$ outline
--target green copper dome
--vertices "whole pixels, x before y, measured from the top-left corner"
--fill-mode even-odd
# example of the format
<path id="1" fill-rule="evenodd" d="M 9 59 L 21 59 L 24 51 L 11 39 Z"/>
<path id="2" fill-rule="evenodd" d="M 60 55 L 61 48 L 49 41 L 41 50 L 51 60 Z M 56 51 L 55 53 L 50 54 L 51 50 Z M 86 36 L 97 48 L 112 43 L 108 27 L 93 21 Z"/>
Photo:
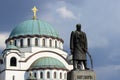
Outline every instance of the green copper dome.
<path id="1" fill-rule="evenodd" d="M 44 35 L 48 36 L 59 37 L 57 32 L 55 31 L 51 25 L 43 21 L 39 20 L 29 20 L 25 21 L 15 27 L 11 33 L 9 37 L 10 38 L 21 36 L 28 35 Z"/>
<path id="2" fill-rule="evenodd" d="M 12 45 L 7 45 L 6 49 L 18 49 L 16 46 Z"/>
<path id="3" fill-rule="evenodd" d="M 40 58 L 34 62 L 30 68 L 32 69 L 35 68 L 61 68 L 66 69 L 63 63 L 61 62 L 57 59 L 50 57 L 42 57 L 44 58 Z"/>

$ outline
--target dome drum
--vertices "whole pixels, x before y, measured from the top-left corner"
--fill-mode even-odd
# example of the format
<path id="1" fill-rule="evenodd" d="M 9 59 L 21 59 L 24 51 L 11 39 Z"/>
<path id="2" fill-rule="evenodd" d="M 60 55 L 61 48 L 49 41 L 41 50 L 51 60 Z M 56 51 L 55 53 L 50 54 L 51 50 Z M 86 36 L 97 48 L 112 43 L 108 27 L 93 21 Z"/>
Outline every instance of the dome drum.
<path id="1" fill-rule="evenodd" d="M 29 80 L 32 74 L 33 78 L 34 76 L 34 79 L 37 79 L 44 80 L 42 79 L 47 80 L 66 80 L 67 78 L 67 71 L 61 70 L 53 70 L 45 69 L 47 70 L 43 70 L 35 71 L 37 70 L 29 71 L 27 73 Z"/>
<path id="2" fill-rule="evenodd" d="M 7 46 L 9 45 L 11 40 L 15 41 L 14 42 L 14 46 L 18 47 L 19 48 L 34 47 L 50 47 L 63 49 L 63 45 L 64 41 L 61 38 L 60 39 L 58 34 L 57 31 L 55 31 L 51 25 L 43 21 L 39 20 L 28 20 L 26 21 L 25 21 L 15 27 L 11 33 L 9 37 L 6 41 Z M 29 38 L 29 42 L 28 40 Z M 43 40 L 45 41 L 42 41 Z M 43 44 L 44 43 L 46 44 Z"/>
<path id="3" fill-rule="evenodd" d="M 23 38 L 29 38 L 27 37 L 31 38 L 35 37 L 40 38 L 44 37 L 45 38 L 49 38 L 56 39 L 62 42 L 63 43 L 65 42 L 60 38 L 52 36 L 42 35 L 20 35 L 20 36 L 9 38 L 5 41 L 5 43 L 10 42 L 8 41 L 13 40 Z"/>
<path id="4" fill-rule="evenodd" d="M 11 45 L 10 44 L 11 39 L 13 41 L 13 45 L 17 47 L 17 48 L 21 48 L 34 47 L 40 47 L 53 48 L 63 49 L 63 43 L 60 39 L 56 38 L 58 39 L 51 37 L 47 36 L 49 37 L 44 36 L 46 37 L 42 36 L 39 36 L 41 37 L 27 37 L 21 38 L 23 37 L 19 38 L 9 39 L 10 40 L 6 41 L 7 46 Z"/>
<path id="5" fill-rule="evenodd" d="M 30 67 L 27 72 L 28 72 L 28 77 L 31 77 L 29 75 L 30 71 L 32 75 L 35 75 L 33 76 L 37 79 L 46 79 L 44 80 L 48 79 L 61 80 L 68 78 L 67 77 L 67 73 L 68 69 L 66 68 L 62 62 L 55 58 L 51 57 L 43 57 L 38 59 L 34 62 L 33 63 Z M 41 75 L 38 75 L 39 74 Z"/>

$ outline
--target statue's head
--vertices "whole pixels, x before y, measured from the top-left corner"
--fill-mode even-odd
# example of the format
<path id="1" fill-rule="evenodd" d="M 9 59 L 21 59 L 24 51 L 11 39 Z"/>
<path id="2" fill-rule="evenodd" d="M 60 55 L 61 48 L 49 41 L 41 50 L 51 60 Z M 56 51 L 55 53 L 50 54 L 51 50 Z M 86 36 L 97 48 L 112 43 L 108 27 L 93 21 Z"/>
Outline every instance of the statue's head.
<path id="1" fill-rule="evenodd" d="M 76 30 L 79 31 L 81 31 L 81 24 L 77 24 L 76 26 Z"/>

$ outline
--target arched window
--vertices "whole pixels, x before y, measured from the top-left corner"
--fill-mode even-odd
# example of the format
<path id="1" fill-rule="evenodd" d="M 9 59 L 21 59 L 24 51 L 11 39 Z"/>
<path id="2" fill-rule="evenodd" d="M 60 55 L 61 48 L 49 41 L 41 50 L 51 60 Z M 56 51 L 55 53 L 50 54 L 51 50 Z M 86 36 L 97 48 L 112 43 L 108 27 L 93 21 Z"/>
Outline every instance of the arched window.
<path id="1" fill-rule="evenodd" d="M 54 72 L 54 77 L 56 80 L 56 72 Z"/>
<path id="2" fill-rule="evenodd" d="M 49 40 L 49 44 L 51 48 L 52 46 L 52 40 Z"/>
<path id="3" fill-rule="evenodd" d="M 36 37 L 35 42 L 35 46 L 38 46 L 38 39 Z"/>
<path id="4" fill-rule="evenodd" d="M 1 58 L 0 60 L 0 64 L 3 64 L 3 60 Z"/>
<path id="5" fill-rule="evenodd" d="M 10 43 L 8 44 L 13 45 L 14 44 L 14 40 L 10 40 Z"/>
<path id="6" fill-rule="evenodd" d="M 40 72 L 40 77 L 42 80 L 43 76 L 43 72 Z"/>
<path id="7" fill-rule="evenodd" d="M 12 39 L 10 42 L 10 45 L 12 45 Z"/>
<path id="8" fill-rule="evenodd" d="M 57 48 L 57 41 L 55 41 L 55 48 Z"/>
<path id="9" fill-rule="evenodd" d="M 30 47 L 30 41 L 29 37 L 27 41 L 28 47 Z"/>
<path id="10" fill-rule="evenodd" d="M 32 75 L 31 71 L 29 74 L 30 78 Z"/>
<path id="11" fill-rule="evenodd" d="M 45 47 L 45 39 L 43 39 L 42 42 L 42 46 Z"/>
<path id="12" fill-rule="evenodd" d="M 62 73 L 60 73 L 60 79 L 62 79 Z"/>
<path id="13" fill-rule="evenodd" d="M 35 71 L 34 76 L 36 79 L 37 77 L 37 75 Z"/>
<path id="14" fill-rule="evenodd" d="M 12 80 L 15 80 L 15 76 L 13 74 Z"/>
<path id="15" fill-rule="evenodd" d="M 13 56 L 10 60 L 10 66 L 17 66 L 17 59 L 14 57 Z"/>
<path id="16" fill-rule="evenodd" d="M 50 78 L 50 72 L 47 72 L 47 78 Z"/>
<path id="17" fill-rule="evenodd" d="M 23 39 L 21 39 L 20 42 L 20 47 L 23 47 Z"/>
<path id="18" fill-rule="evenodd" d="M 17 46 L 17 42 L 18 41 L 14 40 L 14 45 Z"/>

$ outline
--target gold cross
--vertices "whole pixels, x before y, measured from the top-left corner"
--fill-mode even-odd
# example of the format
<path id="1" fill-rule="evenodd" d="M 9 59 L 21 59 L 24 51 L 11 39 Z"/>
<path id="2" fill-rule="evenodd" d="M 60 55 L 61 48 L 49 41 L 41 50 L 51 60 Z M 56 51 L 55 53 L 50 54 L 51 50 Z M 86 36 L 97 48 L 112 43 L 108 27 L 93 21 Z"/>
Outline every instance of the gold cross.
<path id="1" fill-rule="evenodd" d="M 36 13 L 38 10 L 35 5 L 33 9 L 32 7 L 33 14 L 34 12 L 33 19 L 36 20 Z"/>

